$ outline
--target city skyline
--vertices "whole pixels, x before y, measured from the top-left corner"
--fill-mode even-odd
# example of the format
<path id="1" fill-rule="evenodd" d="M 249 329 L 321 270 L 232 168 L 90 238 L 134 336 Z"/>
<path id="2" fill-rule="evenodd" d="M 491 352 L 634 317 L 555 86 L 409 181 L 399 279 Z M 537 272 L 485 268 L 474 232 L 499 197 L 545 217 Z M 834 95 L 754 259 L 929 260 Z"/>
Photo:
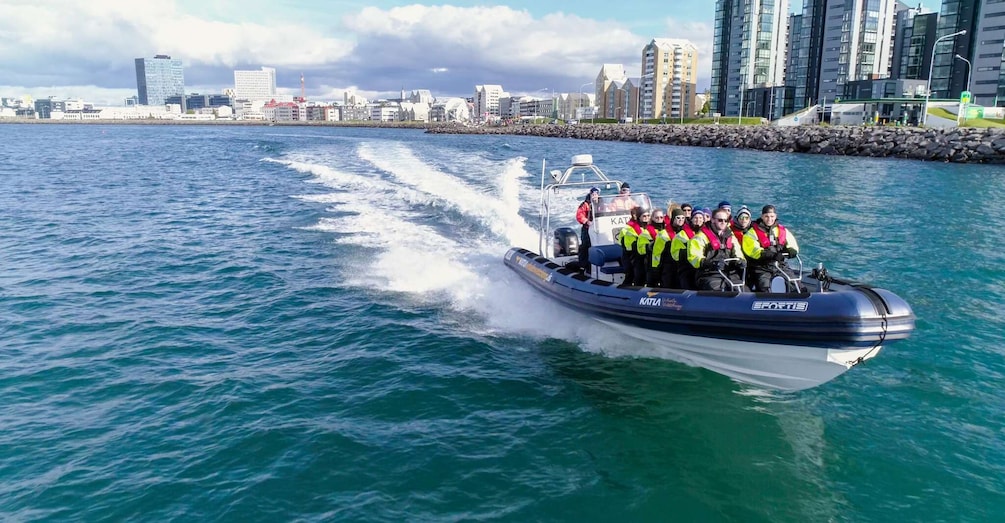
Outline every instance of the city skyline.
<path id="1" fill-rule="evenodd" d="M 616 11 L 598 0 L 584 1 L 558 9 L 539 2 L 512 0 L 502 4 L 475 2 L 474 6 L 425 5 L 396 1 L 322 3 L 314 0 L 296 0 L 279 4 L 262 0 L 201 2 L 178 0 L 151 5 L 120 0 L 75 3 L 57 0 L 10 0 L 0 16 L 0 91 L 4 96 L 73 97 L 114 104 L 136 94 L 134 59 L 163 53 L 184 61 L 187 92 L 211 93 L 233 86 L 233 70 L 274 67 L 280 94 L 299 94 L 300 74 L 305 74 L 309 99 L 338 99 L 346 89 L 371 98 L 414 89 L 428 89 L 440 96 L 470 96 L 475 85 L 498 83 L 513 93 L 578 91 L 583 82 L 592 81 L 603 63 L 624 63 L 629 76 L 638 76 L 639 52 L 653 37 L 690 39 L 699 50 L 698 87 L 702 92 L 710 81 L 713 3 L 706 0 L 681 0 L 620 5 Z M 938 9 L 937 2 L 921 2 L 930 9 Z"/>

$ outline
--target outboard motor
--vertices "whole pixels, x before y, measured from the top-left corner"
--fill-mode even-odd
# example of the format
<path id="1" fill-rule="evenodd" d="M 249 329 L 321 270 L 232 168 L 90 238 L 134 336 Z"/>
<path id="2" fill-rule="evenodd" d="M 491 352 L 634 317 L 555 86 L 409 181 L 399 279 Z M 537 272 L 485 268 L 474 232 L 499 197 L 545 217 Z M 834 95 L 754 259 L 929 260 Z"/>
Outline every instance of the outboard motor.
<path id="1" fill-rule="evenodd" d="M 577 255 L 579 251 L 579 239 L 574 229 L 567 227 L 559 227 L 554 232 L 554 252 L 556 257 Z"/>

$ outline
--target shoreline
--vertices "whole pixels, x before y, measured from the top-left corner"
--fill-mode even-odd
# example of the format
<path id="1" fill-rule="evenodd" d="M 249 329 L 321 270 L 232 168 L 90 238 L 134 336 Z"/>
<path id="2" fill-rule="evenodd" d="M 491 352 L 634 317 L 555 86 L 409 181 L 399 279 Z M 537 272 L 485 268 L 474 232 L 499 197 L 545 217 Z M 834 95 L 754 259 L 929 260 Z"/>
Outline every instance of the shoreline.
<path id="1" fill-rule="evenodd" d="M 573 125 L 518 125 L 502 127 L 467 127 L 455 124 L 437 126 L 426 131 L 437 134 L 494 134 L 662 144 L 684 146 L 751 149 L 761 151 L 886 158 L 894 158 L 961 163 L 1005 164 L 1005 130 L 986 128 L 930 129 L 911 127 L 849 126 L 815 126 L 778 127 L 763 125 L 736 126 L 732 125 L 579 124 Z"/>
<path id="2" fill-rule="evenodd" d="M 761 151 L 883 158 L 892 158 L 957 163 L 1005 164 L 1005 129 L 981 128 L 930 129 L 913 127 L 843 126 L 810 126 L 778 127 L 763 125 L 596 124 L 580 123 L 575 125 L 539 124 L 500 126 L 468 126 L 455 123 L 342 121 L 289 121 L 285 122 L 214 120 L 86 120 L 0 119 L 0 124 L 57 125 L 111 125 L 248 126 L 418 129 L 433 134 L 509 135 L 661 144 L 683 146 L 745 149 Z"/>
<path id="3" fill-rule="evenodd" d="M 260 120 L 181 120 L 159 119 L 125 119 L 121 120 L 107 119 L 85 120 L 20 119 L 0 119 L 0 124 L 59 125 L 171 125 L 189 126 L 194 125 L 219 126 L 263 126 L 322 127 L 349 127 L 429 129 L 442 126 L 454 125 L 447 123 L 405 122 L 336 121 L 283 121 L 275 122 Z"/>

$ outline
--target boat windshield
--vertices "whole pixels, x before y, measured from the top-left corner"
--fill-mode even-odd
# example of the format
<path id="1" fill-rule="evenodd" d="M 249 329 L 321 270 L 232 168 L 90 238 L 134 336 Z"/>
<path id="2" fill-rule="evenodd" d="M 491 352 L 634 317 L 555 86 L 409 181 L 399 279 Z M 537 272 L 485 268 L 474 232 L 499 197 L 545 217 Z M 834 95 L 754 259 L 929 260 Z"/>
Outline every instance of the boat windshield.
<path id="1" fill-rule="evenodd" d="M 643 193 L 637 193 L 629 195 L 601 195 L 599 204 L 594 211 L 596 217 L 629 215 L 632 208 L 637 206 L 652 210 L 652 206 L 648 195 Z"/>

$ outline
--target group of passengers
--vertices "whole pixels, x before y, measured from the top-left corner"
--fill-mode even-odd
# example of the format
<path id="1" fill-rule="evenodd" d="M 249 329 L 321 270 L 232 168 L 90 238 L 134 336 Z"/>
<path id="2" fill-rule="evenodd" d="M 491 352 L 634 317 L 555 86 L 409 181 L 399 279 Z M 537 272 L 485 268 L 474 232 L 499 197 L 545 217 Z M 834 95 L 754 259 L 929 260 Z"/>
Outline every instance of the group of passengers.
<path id="1" fill-rule="evenodd" d="M 731 290 L 742 285 L 751 290 L 766 292 L 771 288 L 771 280 L 780 274 L 792 279 L 793 273 L 785 261 L 798 254 L 798 244 L 790 231 L 778 222 L 774 205 L 762 206 L 760 218 L 753 221 L 750 209 L 742 205 L 734 215 L 729 201 L 723 201 L 713 210 L 682 204 L 670 203 L 666 211 L 635 206 L 631 210 L 631 218 L 615 237 L 622 248 L 621 264 L 625 273 L 624 285 L 700 290 Z M 585 245 L 581 246 L 580 265 L 587 268 L 584 252 L 589 249 L 590 201 L 595 205 L 600 194 L 592 189 L 577 213 L 577 219 L 583 226 L 582 234 Z M 790 285 L 788 290 L 798 290 Z"/>

